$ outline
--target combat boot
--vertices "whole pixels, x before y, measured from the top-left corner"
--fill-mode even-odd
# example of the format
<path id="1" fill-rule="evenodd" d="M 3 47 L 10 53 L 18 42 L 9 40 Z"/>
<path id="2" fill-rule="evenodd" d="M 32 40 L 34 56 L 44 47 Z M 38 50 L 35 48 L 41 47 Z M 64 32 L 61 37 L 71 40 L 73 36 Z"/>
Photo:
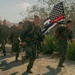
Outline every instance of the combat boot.
<path id="1" fill-rule="evenodd" d="M 26 72 L 30 73 L 34 73 L 32 71 L 27 69 Z"/>
<path id="2" fill-rule="evenodd" d="M 58 67 L 66 67 L 63 65 L 58 65 Z"/>

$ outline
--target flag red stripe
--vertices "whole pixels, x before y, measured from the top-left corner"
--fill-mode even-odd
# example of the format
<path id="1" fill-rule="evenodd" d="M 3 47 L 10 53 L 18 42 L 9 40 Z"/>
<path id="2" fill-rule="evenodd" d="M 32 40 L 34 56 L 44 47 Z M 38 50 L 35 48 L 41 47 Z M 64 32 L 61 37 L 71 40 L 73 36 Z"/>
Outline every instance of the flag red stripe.
<path id="1" fill-rule="evenodd" d="M 64 15 L 60 16 L 52 21 L 53 22 L 55 23 L 56 22 L 64 18 Z"/>

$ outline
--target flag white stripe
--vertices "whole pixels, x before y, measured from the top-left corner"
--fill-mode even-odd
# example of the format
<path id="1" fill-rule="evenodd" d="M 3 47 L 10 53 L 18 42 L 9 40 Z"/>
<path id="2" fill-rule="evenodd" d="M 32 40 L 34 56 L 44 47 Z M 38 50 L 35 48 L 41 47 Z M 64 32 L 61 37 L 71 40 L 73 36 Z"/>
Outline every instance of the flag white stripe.
<path id="1" fill-rule="evenodd" d="M 53 25 L 48 28 L 45 32 L 45 34 L 51 30 L 51 29 L 57 25 L 57 23 L 54 23 Z"/>
<path id="2" fill-rule="evenodd" d="M 44 24 L 44 25 L 49 24 L 49 22 L 52 20 L 49 19 L 45 21 Z"/>

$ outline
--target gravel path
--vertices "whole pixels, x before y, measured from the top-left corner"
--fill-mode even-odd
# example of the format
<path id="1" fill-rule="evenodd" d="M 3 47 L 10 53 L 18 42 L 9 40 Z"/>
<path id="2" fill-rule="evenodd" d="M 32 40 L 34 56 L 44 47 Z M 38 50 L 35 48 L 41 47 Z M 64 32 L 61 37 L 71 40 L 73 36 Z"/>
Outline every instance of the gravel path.
<path id="1" fill-rule="evenodd" d="M 59 58 L 57 58 L 51 59 L 49 55 L 42 55 L 41 54 L 40 59 L 36 59 L 36 60 L 32 69 L 33 73 L 34 74 L 29 74 L 25 72 L 27 67 L 28 62 L 27 60 L 23 66 L 21 63 L 21 59 L 22 53 L 20 53 L 19 60 L 17 63 L 15 60 L 15 55 L 14 53 L 11 57 L 10 52 L 11 47 L 7 45 L 6 49 L 7 51 L 7 56 L 3 57 L 5 56 L 2 56 L 2 52 L 0 52 L 0 75 L 75 75 L 75 61 L 71 61 L 67 60 L 64 62 L 65 68 L 57 68 L 58 62 L 59 62 Z"/>

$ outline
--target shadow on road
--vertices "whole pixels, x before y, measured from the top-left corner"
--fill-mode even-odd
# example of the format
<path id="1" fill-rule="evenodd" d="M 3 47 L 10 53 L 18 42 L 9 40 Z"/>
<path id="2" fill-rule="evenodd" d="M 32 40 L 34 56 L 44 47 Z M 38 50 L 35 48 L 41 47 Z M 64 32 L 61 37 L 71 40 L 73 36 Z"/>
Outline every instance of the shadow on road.
<path id="1" fill-rule="evenodd" d="M 25 71 L 22 75 L 28 75 L 28 72 Z"/>
<path id="2" fill-rule="evenodd" d="M 51 68 L 50 66 L 45 67 L 50 70 L 48 71 L 50 72 L 48 72 L 44 74 L 41 75 L 57 75 L 60 71 L 61 73 L 61 67 L 59 67 L 56 69 Z"/>
<path id="3" fill-rule="evenodd" d="M 16 73 L 12 73 L 11 75 L 15 75 L 19 72 L 14 72 Z"/>
<path id="4" fill-rule="evenodd" d="M 20 66 L 21 65 L 21 61 L 16 62 L 18 61 L 13 61 L 9 63 L 6 62 L 6 60 L 3 60 L 0 65 L 0 70 L 1 68 L 3 72 L 4 71 L 10 69 L 14 67 Z"/>

